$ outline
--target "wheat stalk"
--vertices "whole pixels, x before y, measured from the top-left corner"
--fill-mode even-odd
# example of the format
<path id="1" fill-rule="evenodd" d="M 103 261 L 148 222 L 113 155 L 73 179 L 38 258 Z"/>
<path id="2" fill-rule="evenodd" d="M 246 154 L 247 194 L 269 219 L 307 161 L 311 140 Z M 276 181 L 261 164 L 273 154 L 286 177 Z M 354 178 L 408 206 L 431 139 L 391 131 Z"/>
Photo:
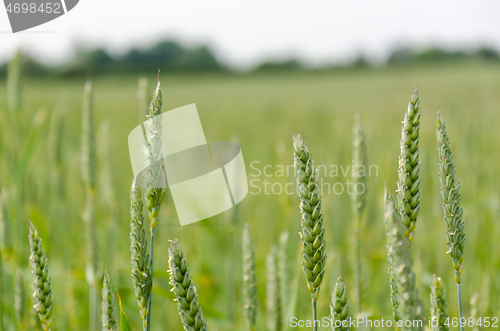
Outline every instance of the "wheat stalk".
<path id="1" fill-rule="evenodd" d="M 41 238 L 40 238 L 37 230 L 30 221 L 29 228 L 29 241 L 31 254 L 30 258 L 32 266 L 32 271 L 34 283 L 34 293 L 35 303 L 34 307 L 38 314 L 42 327 L 46 331 L 51 331 L 53 306 L 51 284 L 48 268 L 48 262 L 43 247 Z"/>
<path id="2" fill-rule="evenodd" d="M 249 224 L 247 223 L 244 228 L 242 241 L 243 261 L 243 291 L 244 313 L 245 319 L 247 326 L 250 330 L 254 330 L 256 320 L 257 304 L 257 288 L 256 269 L 254 255 L 254 248 L 253 241 L 251 236 Z"/>
<path id="3" fill-rule="evenodd" d="M 362 311 L 362 300 L 361 267 L 361 258 L 360 235 L 363 209 L 366 207 L 366 184 L 367 180 L 366 171 L 368 167 L 366 141 L 366 139 L 363 128 L 361 124 L 359 114 L 356 117 L 356 123 L 353 130 L 353 183 L 354 191 L 351 195 L 352 201 L 352 208 L 355 220 L 355 240 L 356 278 L 358 302 L 358 310 Z M 364 189 L 360 192 L 358 190 L 358 185 Z"/>
<path id="4" fill-rule="evenodd" d="M 277 249 L 274 245 L 270 250 L 269 254 L 267 255 L 266 262 L 267 269 L 266 270 L 267 277 L 266 292 L 266 299 L 267 323 L 269 331 L 280 331 L 282 327 L 282 310 L 280 298 L 280 282 L 278 274 L 277 259 Z"/>
<path id="5" fill-rule="evenodd" d="M 394 254 L 394 250 L 397 248 L 392 245 L 398 242 L 398 237 L 399 233 L 397 230 L 398 223 L 397 225 L 398 217 L 392 214 L 391 207 L 386 204 L 390 203 L 394 206 L 394 202 L 392 200 L 392 196 L 389 195 L 385 186 L 384 198 L 385 196 L 386 212 L 385 220 L 387 243 L 387 252 L 388 272 L 390 291 L 390 295 L 391 303 L 393 314 L 393 318 L 396 325 L 401 320 L 399 311 L 398 296 L 398 292 L 396 278 L 396 274 L 394 268 L 395 259 Z M 396 326 L 396 331 L 401 329 L 397 326 Z M 389 212 L 391 214 L 386 214 Z"/>
<path id="6" fill-rule="evenodd" d="M 24 321 L 26 301 L 25 300 L 26 296 L 25 293 L 24 280 L 22 272 L 18 269 L 16 273 L 14 293 L 14 308 L 18 327 L 22 330 L 24 326 Z"/>
<path id="7" fill-rule="evenodd" d="M 402 131 L 402 137 L 400 143 L 399 168 L 398 166 L 399 179 L 397 184 L 398 188 L 398 198 L 401 220 L 405 228 L 404 235 L 407 241 L 408 251 L 412 242 L 416 225 L 417 217 L 420 207 L 420 176 L 419 171 L 420 167 L 419 156 L 419 138 L 420 116 L 421 113 L 419 101 L 418 89 L 416 89 L 411 97 L 403 122 Z"/>
<path id="8" fill-rule="evenodd" d="M 168 250 L 169 258 L 169 265 L 170 283 L 172 287 L 172 291 L 175 295 L 178 309 L 183 326 L 186 331 L 207 331 L 207 326 L 206 321 L 203 317 L 203 314 L 200 306 L 198 302 L 198 297 L 196 289 L 192 281 L 185 256 L 177 239 L 173 239 Z"/>
<path id="9" fill-rule="evenodd" d="M 473 292 L 470 299 L 470 315 L 473 319 L 474 321 L 478 321 L 478 319 L 481 315 L 479 313 L 479 309 L 478 305 L 479 301 L 479 296 L 478 292 Z M 479 327 L 476 322 L 475 324 L 473 328 L 472 327 L 472 331 L 479 331 Z"/>
<path id="10" fill-rule="evenodd" d="M 145 77 L 140 77 L 138 81 L 138 90 L 139 110 L 140 110 L 139 114 L 139 118 L 142 123 L 143 119 L 143 118 L 148 116 L 149 112 L 149 102 L 148 98 L 149 92 L 149 83 L 147 78 Z"/>
<path id="11" fill-rule="evenodd" d="M 400 320 L 422 321 L 423 326 L 422 307 L 422 303 L 419 298 L 419 294 L 416 285 L 416 276 L 412 269 L 413 262 L 407 249 L 407 242 L 401 227 L 400 215 L 395 208 L 395 203 L 393 197 L 385 190 L 385 210 L 384 219 L 388 244 L 389 275 L 390 279 L 395 279 L 391 286 L 391 299 L 393 307 L 393 311 L 395 308 L 397 313 L 393 313 L 396 323 Z M 415 327 L 414 330 L 423 330 L 423 328 Z M 393 293 L 394 285 L 396 289 L 397 293 Z M 392 300 L 395 296 L 395 301 Z"/>
<path id="12" fill-rule="evenodd" d="M 332 296 L 330 306 L 330 312 L 332 321 L 334 326 L 331 330 L 338 331 L 346 331 L 350 330 L 348 301 L 346 287 L 341 277 L 339 277 L 336 283 L 334 291 L 332 292 Z"/>
<path id="13" fill-rule="evenodd" d="M 85 224 L 87 250 L 86 271 L 85 273 L 87 282 L 89 285 L 89 321 L 91 329 L 97 329 L 97 320 L 98 310 L 97 303 L 98 299 L 97 286 L 97 268 L 98 263 L 97 252 L 97 241 L 95 221 L 94 200 L 96 177 L 96 162 L 95 158 L 96 152 L 95 148 L 93 103 L 92 90 L 92 85 L 89 80 L 85 86 L 84 91 L 82 121 L 82 177 L 86 190 L 86 203 L 82 217 Z"/>
<path id="14" fill-rule="evenodd" d="M 289 236 L 287 230 L 280 235 L 278 253 L 278 269 L 279 287 L 280 291 L 279 295 L 282 314 L 283 325 L 285 325 L 287 320 L 287 316 L 285 316 L 285 309 L 289 304 L 288 300 L 289 296 L 289 272 L 287 251 Z"/>
<path id="15" fill-rule="evenodd" d="M 64 190 L 63 160 L 62 156 L 63 126 L 63 113 L 61 108 L 56 106 L 52 112 L 48 140 L 48 164 L 51 170 L 50 175 L 50 196 L 56 198 L 62 197 Z"/>
<path id="16" fill-rule="evenodd" d="M 449 327 L 447 323 L 448 317 L 447 309 L 446 292 L 443 286 L 440 278 L 434 275 L 434 286 L 431 286 L 431 292 L 430 296 L 431 300 L 431 313 L 432 321 L 438 325 L 436 326 L 433 325 L 433 331 L 449 331 Z"/>
<path id="17" fill-rule="evenodd" d="M 307 145 L 300 135 L 295 135 L 293 140 L 294 154 L 294 162 L 296 170 L 299 189 L 300 205 L 300 210 L 302 215 L 301 226 L 302 232 L 300 233 L 302 244 L 302 254 L 303 258 L 302 262 L 303 270 L 307 280 L 309 290 L 311 294 L 313 314 L 313 321 L 317 320 L 316 304 L 319 294 L 324 275 L 324 271 L 326 260 L 324 236 L 323 217 L 321 206 L 322 202 L 319 193 L 317 171 L 314 166 L 312 156 L 309 152 Z M 313 330 L 317 331 L 317 325 L 313 322 L 314 326 Z"/>
<path id="18" fill-rule="evenodd" d="M 162 96 L 158 72 L 158 81 L 154 96 L 149 108 L 149 113 L 147 117 L 150 122 L 146 129 L 146 146 L 144 150 L 144 162 L 146 169 L 145 178 L 147 187 L 146 192 L 146 196 L 147 208 L 149 212 L 150 226 L 150 254 L 149 273 L 151 276 L 150 280 L 152 289 L 153 283 L 153 265 L 154 247 L 155 231 L 161 204 L 165 194 L 165 179 L 164 174 L 161 137 L 162 133 L 161 116 Z M 147 328 L 150 329 L 151 314 L 152 296 L 149 296 L 148 307 Z"/>
<path id="19" fill-rule="evenodd" d="M 459 310 L 459 317 L 462 318 L 463 314 L 461 288 L 461 276 L 463 269 L 463 254 L 466 237 L 464 229 L 465 225 L 463 218 L 463 210 L 461 206 L 460 184 L 459 180 L 455 177 L 455 164 L 453 159 L 453 155 L 446 129 L 446 126 L 440 113 L 438 111 L 437 122 L 437 135 L 439 168 L 439 177 L 441 185 L 441 193 L 444 216 L 448 253 L 451 256 L 455 273 L 455 278 L 457 285 L 457 290 Z M 465 329 L 461 324 L 460 329 Z"/>
<path id="20" fill-rule="evenodd" d="M 4 188 L 0 194 L 0 258 L 2 258 L 4 251 L 11 246 L 11 223 L 10 216 L 7 203 L 8 194 L 6 189 Z"/>
<path id="21" fill-rule="evenodd" d="M 22 67 L 23 57 L 21 51 L 16 51 L 13 57 L 8 65 L 7 72 L 7 99 L 8 109 L 12 112 L 18 111 L 21 106 L 21 85 Z"/>
<path id="22" fill-rule="evenodd" d="M 114 306 L 114 295 L 111 286 L 108 271 L 107 273 L 107 269 L 104 274 L 103 280 L 102 297 L 102 326 L 103 331 L 113 331 L 117 330 L 116 310 Z"/>
<path id="23" fill-rule="evenodd" d="M 130 193 L 130 201 L 131 205 L 130 210 L 131 219 L 130 228 L 131 226 L 130 237 L 131 268 L 133 283 L 143 325 L 143 330 L 147 330 L 147 307 L 151 290 L 151 277 L 149 265 L 148 245 L 146 237 L 146 233 L 144 225 L 143 208 L 143 204 L 140 189 L 133 180 Z"/>

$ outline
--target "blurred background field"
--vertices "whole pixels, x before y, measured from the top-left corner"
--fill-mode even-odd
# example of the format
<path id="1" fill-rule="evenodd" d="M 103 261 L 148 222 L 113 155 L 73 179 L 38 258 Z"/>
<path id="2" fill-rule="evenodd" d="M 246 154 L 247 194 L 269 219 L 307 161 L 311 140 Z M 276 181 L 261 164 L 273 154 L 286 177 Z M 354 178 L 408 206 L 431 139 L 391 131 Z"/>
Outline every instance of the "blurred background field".
<path id="1" fill-rule="evenodd" d="M 358 112 L 367 135 L 368 162 L 379 170 L 368 179 L 368 204 L 362 227 L 363 312 L 375 318 L 391 319 L 382 204 L 384 180 L 392 192 L 396 187 L 401 122 L 411 94 L 418 83 L 422 110 L 420 140 L 422 206 L 412 249 L 425 316 L 429 316 L 429 287 L 434 273 L 442 277 L 447 291 L 450 316 L 458 316 L 451 260 L 447 255 L 439 189 L 435 128 L 438 103 L 448 128 L 460 180 L 467 238 L 465 251 L 463 281 L 465 316 L 471 315 L 470 297 L 476 292 L 478 296 L 478 316 L 500 316 L 500 184 L 499 169 L 500 132 L 500 63 L 496 61 L 447 61 L 373 68 L 366 66 L 320 70 L 264 70 L 243 74 L 221 71 L 190 72 L 172 71 L 161 74 L 164 111 L 195 102 L 208 140 L 235 140 L 241 145 L 249 180 L 264 189 L 262 182 L 277 183 L 296 183 L 292 173 L 289 177 L 257 175 L 255 168 L 293 165 L 292 136 L 299 132 L 307 142 L 316 164 L 348 167 L 352 161 L 352 128 Z M 80 173 L 82 100 L 85 75 L 58 75 L 24 76 L 22 83 L 22 104 L 17 112 L 8 112 L 5 79 L 0 82 L 0 184 L 6 193 L 5 210 L 2 224 L 4 265 L 3 270 L 2 315 L 4 330 L 14 330 L 14 286 L 17 270 L 21 271 L 26 291 L 26 321 L 32 313 L 30 308 L 31 277 L 29 270 L 28 221 L 32 220 L 39 230 L 48 256 L 54 296 L 54 330 L 88 330 L 87 287 L 85 279 L 85 237 L 81 216 L 85 201 L 85 192 Z M 299 259 L 300 214 L 297 195 L 256 193 L 251 185 L 249 195 L 234 209 L 196 224 L 180 227 L 169 191 L 160 213 L 155 249 L 153 311 L 152 330 L 178 330 L 182 329 L 168 281 L 168 239 L 178 238 L 185 249 L 189 265 L 210 330 L 244 330 L 241 296 L 241 236 L 243 224 L 249 222 L 255 240 L 259 297 L 258 330 L 265 330 L 265 256 L 282 231 L 289 231 L 289 312 L 301 319 L 310 319 L 310 300 Z M 132 176 L 127 143 L 128 133 L 144 119 L 137 96 L 139 74 L 147 75 L 153 93 L 156 70 L 122 74 L 101 74 L 91 77 L 93 82 L 98 155 L 98 183 L 96 210 L 100 267 L 108 269 L 113 286 L 121 295 L 126 313 L 135 330 L 139 330 L 140 321 L 130 273 L 129 230 L 129 193 Z M 358 315 L 354 280 L 353 227 L 350 198 L 345 189 L 342 194 L 326 193 L 323 197 L 328 262 L 319 302 L 319 317 L 328 316 L 331 291 L 339 273 L 338 260 L 348 292 L 352 315 Z M 323 178 L 332 185 L 352 179 L 340 172 L 339 176 Z M 61 116 L 60 133 L 57 137 L 57 116 Z M 103 135 L 103 125 L 109 128 L 107 136 Z"/>

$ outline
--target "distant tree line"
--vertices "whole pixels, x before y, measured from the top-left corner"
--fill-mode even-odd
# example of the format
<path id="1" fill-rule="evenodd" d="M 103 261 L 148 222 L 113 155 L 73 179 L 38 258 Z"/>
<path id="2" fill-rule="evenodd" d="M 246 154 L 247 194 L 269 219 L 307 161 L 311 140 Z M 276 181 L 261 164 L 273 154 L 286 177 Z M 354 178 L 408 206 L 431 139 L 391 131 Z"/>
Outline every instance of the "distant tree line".
<path id="1" fill-rule="evenodd" d="M 212 51 L 206 46 L 187 48 L 175 42 L 169 41 L 164 41 L 146 49 L 132 49 L 120 56 L 111 56 L 105 49 L 79 50 L 73 59 L 59 66 L 48 67 L 41 64 L 32 58 L 25 56 L 23 66 L 25 74 L 36 76 L 58 75 L 67 76 L 74 76 L 122 73 L 142 73 L 160 70 L 164 72 L 226 72 L 230 71 L 224 64 L 217 60 Z M 500 61 L 500 53 L 492 48 L 481 48 L 474 51 L 450 51 L 434 48 L 422 51 L 417 51 L 405 48 L 394 51 L 388 59 L 386 66 L 404 66 L 437 63 L 447 63 L 463 61 Z M 291 60 L 263 63 L 254 69 L 253 72 L 280 72 L 313 70 L 304 66 L 300 61 L 292 59 Z M 317 71 L 344 68 L 366 68 L 371 66 L 364 57 L 360 57 L 349 65 L 340 66 L 329 66 L 313 69 Z M 6 63 L 0 66 L 0 75 L 6 75 Z"/>

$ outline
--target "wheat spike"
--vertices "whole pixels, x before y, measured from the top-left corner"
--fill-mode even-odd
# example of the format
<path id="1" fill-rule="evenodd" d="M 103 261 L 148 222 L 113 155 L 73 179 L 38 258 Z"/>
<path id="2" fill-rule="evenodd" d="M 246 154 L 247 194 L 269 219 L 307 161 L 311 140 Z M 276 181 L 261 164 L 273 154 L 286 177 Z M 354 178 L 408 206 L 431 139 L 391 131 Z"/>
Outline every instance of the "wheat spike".
<path id="1" fill-rule="evenodd" d="M 277 260 L 277 249 L 274 245 L 267 256 L 266 263 L 267 268 L 266 272 L 267 276 L 266 297 L 267 324 L 270 331 L 280 331 L 282 328 L 282 312 L 280 298 L 280 283 L 278 275 Z"/>
<path id="2" fill-rule="evenodd" d="M 439 161 L 439 177 L 441 185 L 441 193 L 448 252 L 452 259 L 455 272 L 455 279 L 457 284 L 461 284 L 461 278 L 463 263 L 463 254 L 466 237 L 464 229 L 465 225 L 463 219 L 463 209 L 461 206 L 460 183 L 455 174 L 455 164 L 453 159 L 453 155 L 446 129 L 446 126 L 440 113 L 438 111 L 437 130 L 438 153 Z"/>
<path id="3" fill-rule="evenodd" d="M 130 236 L 131 266 L 133 283 L 143 325 L 143 329 L 147 329 L 147 307 L 151 290 L 151 278 L 149 264 L 148 243 L 146 237 L 146 233 L 144 225 L 143 208 L 143 204 L 141 195 L 141 191 L 134 181 L 131 186 L 130 197 L 131 206 L 130 209 L 131 220 L 130 227 L 131 227 Z"/>
<path id="4" fill-rule="evenodd" d="M 330 310 L 331 318 L 333 322 L 333 331 L 346 331 L 350 330 L 349 323 L 349 311 L 347 293 L 346 287 L 341 277 L 339 277 L 335 286 L 332 296 L 330 306 Z"/>
<path id="5" fill-rule="evenodd" d="M 145 176 L 145 182 L 147 186 L 146 195 L 147 206 L 151 223 L 151 229 L 155 228 L 157 223 L 157 219 L 165 193 L 165 181 L 164 174 L 161 137 L 162 135 L 161 115 L 162 97 L 160 82 L 158 82 L 153 99 L 150 104 L 149 113 L 147 117 L 149 125 L 146 126 L 146 144 L 144 162 L 146 169 Z"/>
<path id="6" fill-rule="evenodd" d="M 14 293 L 14 307 L 17 323 L 19 328 L 22 329 L 24 325 L 25 314 L 26 298 L 24 283 L 24 278 L 22 272 L 18 269 L 16 273 Z"/>
<path id="7" fill-rule="evenodd" d="M 317 300 L 324 275 L 324 270 L 326 261 L 323 220 L 323 214 L 321 208 L 322 201 L 319 192 L 317 172 L 314 166 L 312 156 L 309 152 L 307 145 L 300 135 L 295 135 L 293 144 L 294 150 L 294 161 L 296 170 L 299 189 L 300 205 L 300 209 L 302 216 L 301 226 L 302 230 L 300 234 L 302 243 L 302 252 L 303 260 L 302 262 L 303 270 L 307 280 L 309 290 L 311 293 L 313 303 Z"/>
<path id="8" fill-rule="evenodd" d="M 172 287 L 172 291 L 175 295 L 178 309 L 183 326 L 186 331 L 207 331 L 207 326 L 206 321 L 203 317 L 203 314 L 200 306 L 198 302 L 198 297 L 196 289 L 192 281 L 185 256 L 177 239 L 172 239 L 168 252 L 169 256 L 169 265 L 170 283 Z"/>
<path id="9" fill-rule="evenodd" d="M 102 331 L 113 331 L 117 330 L 116 310 L 114 306 L 114 296 L 112 288 L 111 290 L 111 285 L 108 272 L 107 273 L 107 269 L 104 274 L 103 280 L 102 297 Z"/>
<path id="10" fill-rule="evenodd" d="M 242 241 L 243 261 L 243 292 L 244 314 L 247 326 L 250 330 L 254 329 L 256 320 L 257 304 L 257 286 L 256 269 L 254 255 L 254 248 L 253 241 L 251 236 L 249 224 L 247 223 L 244 228 Z"/>
<path id="11" fill-rule="evenodd" d="M 420 176 L 419 172 L 420 168 L 419 155 L 419 138 L 420 116 L 421 113 L 419 100 L 418 89 L 416 89 L 411 97 L 403 122 L 402 131 L 402 137 L 400 143 L 399 168 L 398 166 L 399 179 L 397 184 L 398 188 L 398 199 L 400 210 L 401 220 L 405 228 L 404 235 L 407 241 L 408 251 L 412 242 L 416 225 L 417 217 L 420 207 Z"/>
<path id="12" fill-rule="evenodd" d="M 29 241 L 31 254 L 30 258 L 32 266 L 32 271 L 35 291 L 33 295 L 35 298 L 35 303 L 34 307 L 38 314 L 42 327 L 46 331 L 50 331 L 52 324 L 53 303 L 52 298 L 51 283 L 48 268 L 48 262 L 43 248 L 42 241 L 38 234 L 37 230 L 30 221 L 29 230 Z"/>
<path id="13" fill-rule="evenodd" d="M 450 331 L 449 326 L 447 323 L 448 316 L 447 309 L 446 292 L 443 286 L 440 278 L 434 275 L 434 286 L 431 286 L 431 292 L 430 296 L 431 300 L 431 316 L 433 324 L 437 322 L 437 327 L 433 326 L 433 330 L 438 331 Z"/>
<path id="14" fill-rule="evenodd" d="M 391 298 L 393 309 L 397 309 L 397 313 L 393 313 L 395 319 L 401 320 L 422 321 L 423 327 L 422 305 L 416 285 L 416 276 L 412 269 L 412 260 L 407 249 L 407 242 L 404 236 L 400 220 L 400 216 L 395 207 L 395 203 L 393 197 L 386 190 L 385 195 L 385 214 L 384 219 L 388 244 L 388 259 L 394 263 L 389 263 L 389 277 L 394 279 L 395 281 L 391 283 Z M 415 326 L 414 330 L 423 330 L 423 328 Z M 395 284 L 397 295 L 393 294 Z M 393 297 L 398 298 L 392 302 Z M 401 329 L 406 330 L 403 326 Z"/>

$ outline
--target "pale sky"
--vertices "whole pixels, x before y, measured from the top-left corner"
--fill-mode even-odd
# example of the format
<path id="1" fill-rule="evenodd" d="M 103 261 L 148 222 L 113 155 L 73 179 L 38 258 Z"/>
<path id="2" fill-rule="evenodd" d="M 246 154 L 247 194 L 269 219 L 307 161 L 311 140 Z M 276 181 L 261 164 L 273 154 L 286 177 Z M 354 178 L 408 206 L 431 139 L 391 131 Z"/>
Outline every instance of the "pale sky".
<path id="1" fill-rule="evenodd" d="M 264 60 L 296 57 L 312 65 L 345 62 L 361 52 L 374 61 L 383 61 L 392 50 L 400 44 L 420 48 L 435 46 L 453 49 L 466 49 L 486 45 L 500 49 L 500 0 L 428 0 L 418 1 L 396 0 L 347 1 L 323 0 L 254 0 L 250 1 L 232 0 L 181 0 L 177 1 L 139 0 L 81 0 L 74 9 L 58 19 L 23 33 L 12 34 L 5 9 L 0 6 L 0 63 L 9 58 L 13 50 L 20 47 L 46 62 L 57 62 L 68 58 L 76 46 L 96 47 L 101 46 L 117 54 L 134 47 L 147 47 L 162 39 L 174 39 L 186 45 L 207 44 L 212 48 L 218 58 L 234 67 L 248 68 Z"/>

